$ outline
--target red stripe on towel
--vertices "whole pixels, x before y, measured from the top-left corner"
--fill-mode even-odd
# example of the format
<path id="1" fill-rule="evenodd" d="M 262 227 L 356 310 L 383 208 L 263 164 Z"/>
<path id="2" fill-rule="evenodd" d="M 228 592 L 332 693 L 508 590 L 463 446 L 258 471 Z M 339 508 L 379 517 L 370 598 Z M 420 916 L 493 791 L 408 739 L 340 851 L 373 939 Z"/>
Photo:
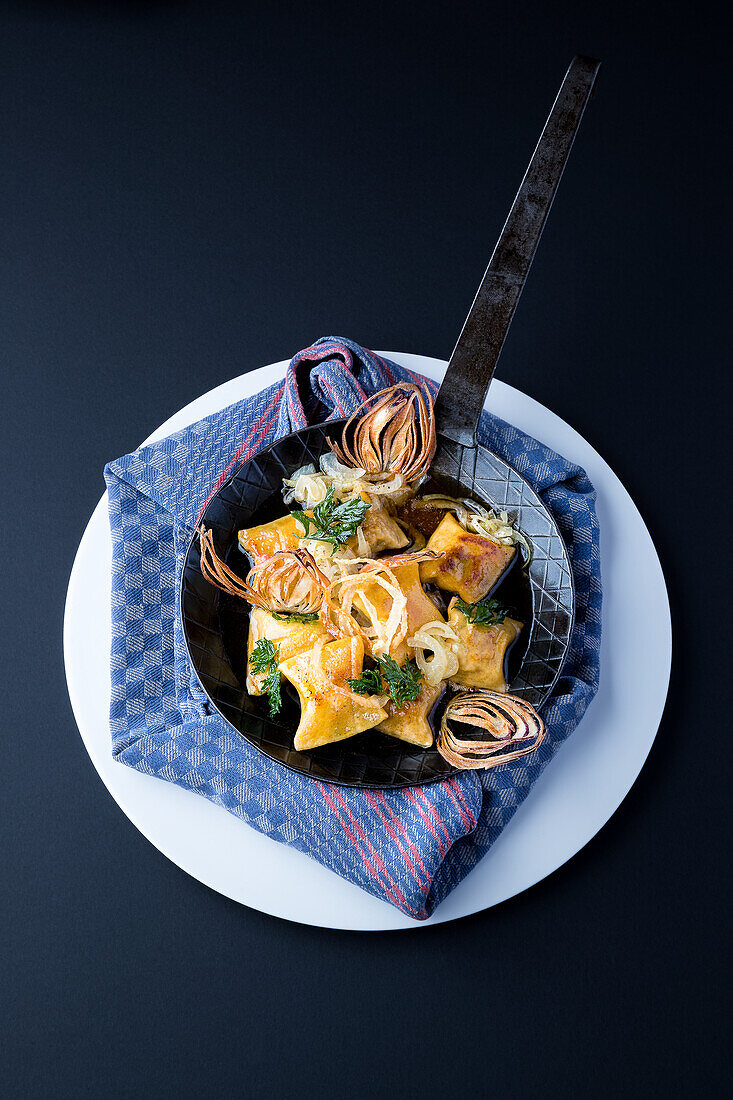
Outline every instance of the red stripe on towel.
<path id="1" fill-rule="evenodd" d="M 444 844 L 440 838 L 431 820 L 425 813 L 422 807 L 418 802 L 411 788 L 405 788 L 405 796 L 411 801 L 422 817 L 426 825 L 433 835 L 436 840 L 441 856 L 444 856 L 447 850 Z"/>
<path id="2" fill-rule="evenodd" d="M 351 820 L 357 832 L 366 846 L 371 852 L 385 879 L 397 893 L 402 902 L 401 908 L 414 914 L 415 910 L 411 907 L 405 898 L 399 885 L 386 868 L 378 852 L 365 833 L 358 820 L 353 813 L 345 799 L 335 787 L 334 794 Z"/>
<path id="3" fill-rule="evenodd" d="M 451 841 L 450 833 L 442 817 L 438 812 L 434 805 L 428 800 L 421 786 L 414 789 L 416 789 L 426 807 L 445 834 L 446 838 Z"/>
<path id="4" fill-rule="evenodd" d="M 450 784 L 466 810 L 471 824 L 471 828 L 475 828 L 477 819 L 468 804 L 455 776 L 451 776 L 449 780 Z"/>
<path id="5" fill-rule="evenodd" d="M 422 879 L 418 873 L 416 867 L 389 821 L 382 812 L 371 791 L 365 788 L 364 792 L 368 800 L 373 806 L 385 828 L 397 845 L 414 877 L 423 892 L 427 894 L 428 890 L 428 885 Z"/>
<path id="6" fill-rule="evenodd" d="M 378 872 L 368 855 L 363 850 L 348 825 L 339 812 L 338 808 L 330 797 L 326 788 L 320 781 L 316 781 L 316 785 L 321 791 L 326 801 L 342 827 L 346 836 L 359 855 L 364 865 L 380 887 L 390 898 L 398 908 L 403 908 L 395 894 L 382 882 Z"/>
<path id="7" fill-rule="evenodd" d="M 445 782 L 445 788 L 455 805 L 465 825 L 472 829 L 475 823 L 470 815 L 466 813 L 461 802 L 459 802 L 457 795 L 453 787 L 453 776 Z"/>
<path id="8" fill-rule="evenodd" d="M 246 460 L 259 443 L 263 436 L 267 434 L 278 414 L 277 410 L 254 440 L 247 455 L 243 455 L 245 448 L 249 445 L 252 438 L 275 403 L 280 401 L 285 387 L 284 382 L 278 389 L 247 437 L 237 450 L 225 469 L 219 477 L 206 500 L 197 518 L 195 526 L 197 526 L 211 498 L 224 482 L 238 459 Z"/>
<path id="9" fill-rule="evenodd" d="M 402 819 L 398 816 L 381 791 L 376 791 L 375 794 L 379 798 L 394 824 L 401 830 L 416 861 L 425 873 L 428 873 L 427 868 L 418 849 L 413 842 Z"/>

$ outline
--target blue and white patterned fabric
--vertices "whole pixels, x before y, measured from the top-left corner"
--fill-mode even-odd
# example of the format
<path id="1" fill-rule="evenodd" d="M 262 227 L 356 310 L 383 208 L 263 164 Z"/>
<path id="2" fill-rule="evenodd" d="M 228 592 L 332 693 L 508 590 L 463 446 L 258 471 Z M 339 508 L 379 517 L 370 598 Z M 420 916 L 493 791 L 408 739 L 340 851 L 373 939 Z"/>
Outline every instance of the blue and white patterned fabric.
<path id="1" fill-rule="evenodd" d="M 518 470 L 542 497 L 558 523 L 568 547 L 576 585 L 576 620 L 568 661 L 543 714 L 549 733 L 536 754 L 486 772 L 472 772 L 422 787 L 394 791 L 354 790 L 327 784 L 296 774 L 259 753 L 213 711 L 190 665 L 184 645 L 178 607 L 180 572 L 190 538 L 207 500 L 235 466 L 278 437 L 313 422 L 342 417 L 378 388 L 419 377 L 346 339 L 328 337 L 294 356 L 283 381 L 105 467 L 113 545 L 112 590 L 111 711 L 112 753 L 118 762 L 204 795 L 274 840 L 289 844 L 418 920 L 426 918 L 488 851 L 550 759 L 578 723 L 598 688 L 601 625 L 600 555 L 594 491 L 584 471 L 500 419 L 484 414 L 479 439 Z"/>

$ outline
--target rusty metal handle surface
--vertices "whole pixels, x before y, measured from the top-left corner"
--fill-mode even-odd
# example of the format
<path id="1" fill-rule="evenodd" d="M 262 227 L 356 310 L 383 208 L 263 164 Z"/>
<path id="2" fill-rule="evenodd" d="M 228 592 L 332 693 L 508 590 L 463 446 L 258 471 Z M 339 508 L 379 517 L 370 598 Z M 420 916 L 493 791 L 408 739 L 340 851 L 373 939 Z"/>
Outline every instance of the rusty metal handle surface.
<path id="1" fill-rule="evenodd" d="M 558 186 L 600 67 L 600 61 L 579 55 L 571 63 L 534 152 L 454 350 L 436 400 L 436 418 L 438 433 L 466 446 L 475 446 L 476 430 L 489 386 Z"/>

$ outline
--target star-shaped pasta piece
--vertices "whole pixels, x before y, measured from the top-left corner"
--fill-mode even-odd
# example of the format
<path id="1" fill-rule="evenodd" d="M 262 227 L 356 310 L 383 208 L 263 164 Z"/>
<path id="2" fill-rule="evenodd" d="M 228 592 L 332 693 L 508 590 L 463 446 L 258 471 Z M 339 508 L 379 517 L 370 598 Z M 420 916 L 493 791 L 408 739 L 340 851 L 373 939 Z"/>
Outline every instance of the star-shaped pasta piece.
<path id="1" fill-rule="evenodd" d="M 455 682 L 464 686 L 505 693 L 508 689 L 504 673 L 506 655 L 522 630 L 522 623 L 507 617 L 501 624 L 483 625 L 470 622 L 452 599 L 448 609 L 448 622 L 455 630 L 458 640 L 456 649 L 459 665 L 458 672 L 450 678 Z"/>
<path id="2" fill-rule="evenodd" d="M 298 750 L 310 749 L 345 739 L 377 725 L 388 717 L 387 713 L 372 696 L 355 694 L 348 683 L 348 679 L 358 679 L 362 672 L 364 651 L 362 640 L 356 636 L 337 640 L 323 645 L 317 644 L 310 650 L 280 663 L 279 669 L 298 691 L 301 707 L 301 715 L 293 746 Z"/>
<path id="3" fill-rule="evenodd" d="M 255 675 L 251 669 L 251 656 L 256 643 L 263 638 L 277 644 L 281 662 L 313 648 L 318 642 L 330 638 L 320 618 L 308 623 L 300 623 L 283 619 L 275 619 L 270 611 L 259 608 L 253 608 L 250 615 L 250 620 L 247 651 L 247 670 L 246 687 L 249 694 L 257 696 L 262 694 L 260 684 L 265 674 Z"/>
<path id="4" fill-rule="evenodd" d="M 428 721 L 428 716 L 442 692 L 442 686 L 433 687 L 424 682 L 417 699 L 398 708 L 390 701 L 384 706 L 390 716 L 376 728 L 392 736 L 421 747 L 428 748 L 433 744 L 433 733 Z"/>
<path id="5" fill-rule="evenodd" d="M 442 556 L 436 560 L 423 562 L 420 567 L 420 574 L 423 581 L 431 581 L 442 589 L 458 595 L 468 603 L 475 602 L 487 595 L 496 584 L 514 557 L 516 550 L 514 546 L 500 545 L 483 536 L 464 530 L 450 513 L 446 513 L 427 543 L 427 549 L 442 552 Z"/>

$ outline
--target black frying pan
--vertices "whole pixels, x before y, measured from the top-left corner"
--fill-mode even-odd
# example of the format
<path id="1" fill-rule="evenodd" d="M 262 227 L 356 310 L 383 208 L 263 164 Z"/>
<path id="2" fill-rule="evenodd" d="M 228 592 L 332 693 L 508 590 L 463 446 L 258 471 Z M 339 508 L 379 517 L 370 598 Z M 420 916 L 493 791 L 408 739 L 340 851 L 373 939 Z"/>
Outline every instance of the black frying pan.
<path id="1" fill-rule="evenodd" d="M 438 487 L 455 495 L 470 496 L 494 508 L 517 514 L 517 524 L 533 544 L 533 557 L 527 569 L 515 564 L 501 584 L 501 598 L 527 625 L 510 656 L 510 691 L 538 707 L 547 698 L 562 668 L 572 631 L 574 592 L 566 548 L 554 520 L 530 485 L 500 458 L 476 443 L 476 431 L 489 385 L 579 125 L 601 63 L 581 56 L 573 61 L 562 84 L 453 353 L 435 404 L 439 446 L 430 472 Z M 200 572 L 198 540 L 193 538 L 182 572 L 181 609 L 184 636 L 192 664 L 213 706 L 247 741 L 281 764 L 319 779 L 352 786 L 397 787 L 437 780 L 455 772 L 434 749 L 419 749 L 374 730 L 304 753 L 291 748 L 300 710 L 296 698 L 284 693 L 282 710 L 276 719 L 269 718 L 264 700 L 249 696 L 244 688 L 249 606 L 209 584 Z M 201 522 L 212 529 L 217 550 L 237 572 L 244 573 L 237 545 L 237 530 L 266 522 L 283 514 L 282 479 L 310 461 L 316 465 L 330 438 L 338 438 L 344 421 L 329 421 L 283 437 L 240 466 L 209 501 Z M 434 711 L 433 724 L 438 722 L 445 697 Z"/>

